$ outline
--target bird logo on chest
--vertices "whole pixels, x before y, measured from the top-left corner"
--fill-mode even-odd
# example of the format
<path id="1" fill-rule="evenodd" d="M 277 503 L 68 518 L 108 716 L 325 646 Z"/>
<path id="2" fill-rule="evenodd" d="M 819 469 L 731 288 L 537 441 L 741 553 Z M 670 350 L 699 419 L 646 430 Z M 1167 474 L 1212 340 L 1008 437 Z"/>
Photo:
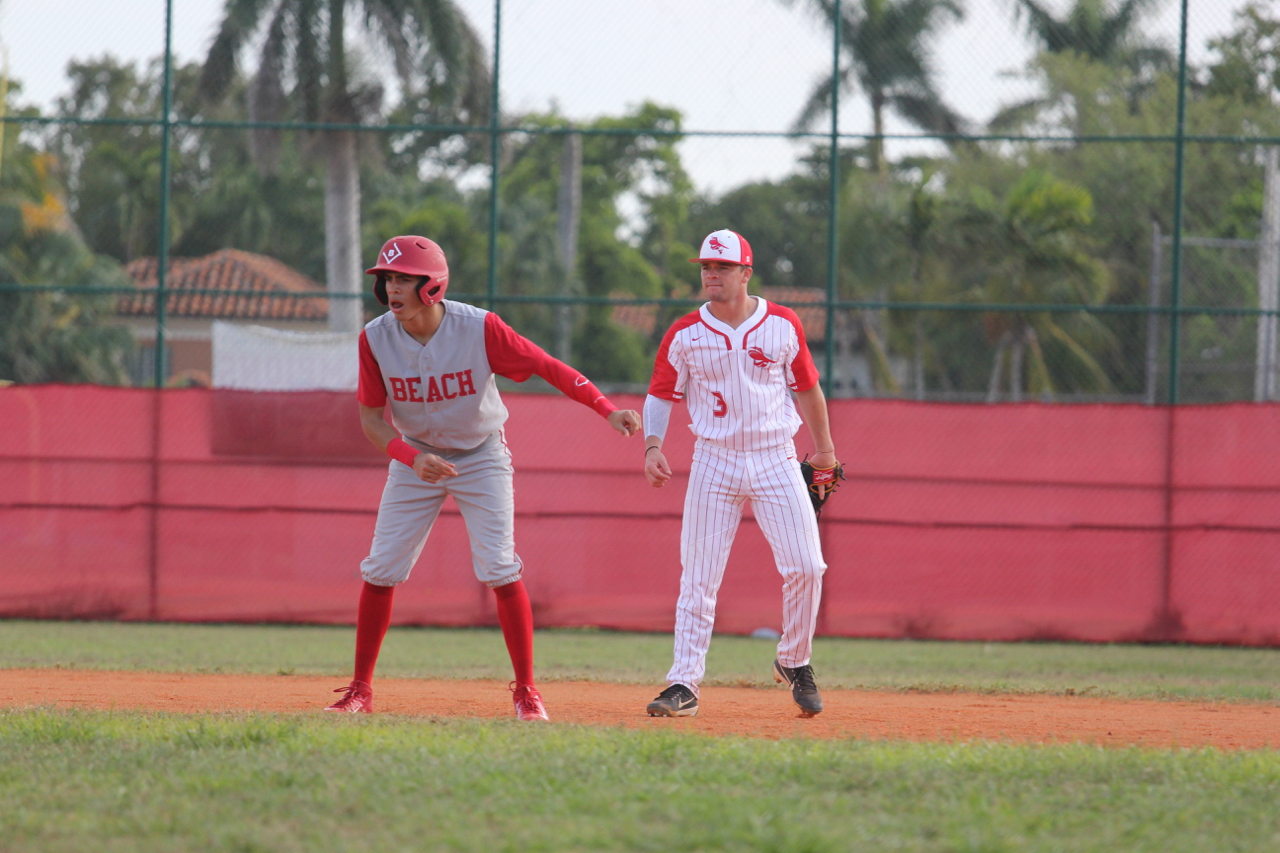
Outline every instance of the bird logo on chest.
<path id="1" fill-rule="evenodd" d="M 767 368 L 771 365 L 776 363 L 776 360 L 768 357 L 759 345 L 748 348 L 747 353 L 752 360 L 755 367 L 762 368 Z"/>

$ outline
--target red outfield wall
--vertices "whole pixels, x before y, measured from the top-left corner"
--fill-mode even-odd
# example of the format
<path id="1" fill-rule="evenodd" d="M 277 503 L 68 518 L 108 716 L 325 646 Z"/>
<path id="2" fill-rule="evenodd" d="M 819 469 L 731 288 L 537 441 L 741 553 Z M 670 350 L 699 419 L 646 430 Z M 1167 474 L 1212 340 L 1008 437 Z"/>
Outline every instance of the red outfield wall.
<path id="1" fill-rule="evenodd" d="M 1169 408 L 1114 405 L 959 405 L 852 399 L 831 403 L 834 431 L 850 479 L 824 514 L 821 524 L 829 565 L 819 631 L 825 635 L 975 639 L 1165 640 L 1280 646 L 1280 405 L 1247 405 Z M 359 580 L 387 464 L 362 439 L 351 394 L 121 389 L 86 386 L 12 386 L 0 393 L 0 616 L 188 621 L 353 622 Z M 678 479 L 663 490 L 650 489 L 641 474 L 642 442 L 620 438 L 589 410 L 557 396 L 508 394 L 508 438 L 516 463 L 517 542 L 539 626 L 597 626 L 636 630 L 670 631 L 678 582 L 679 519 L 692 438 L 678 426 L 668 443 Z M 490 594 L 473 579 L 465 529 L 450 503 L 410 580 L 397 593 L 397 624 L 495 625 Z M 760 530 L 747 521 L 734 548 L 719 608 L 718 631 L 737 633 L 780 625 L 780 582 Z"/>

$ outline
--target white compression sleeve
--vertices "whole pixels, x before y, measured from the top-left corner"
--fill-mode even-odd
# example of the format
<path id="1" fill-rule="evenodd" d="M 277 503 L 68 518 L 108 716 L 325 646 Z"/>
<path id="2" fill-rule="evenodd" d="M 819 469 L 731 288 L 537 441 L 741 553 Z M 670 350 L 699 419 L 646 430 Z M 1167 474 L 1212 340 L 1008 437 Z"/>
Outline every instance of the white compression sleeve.
<path id="1" fill-rule="evenodd" d="M 671 412 L 674 405 L 671 401 L 648 395 L 645 400 L 642 414 L 645 437 L 653 436 L 661 440 L 665 438 Z"/>

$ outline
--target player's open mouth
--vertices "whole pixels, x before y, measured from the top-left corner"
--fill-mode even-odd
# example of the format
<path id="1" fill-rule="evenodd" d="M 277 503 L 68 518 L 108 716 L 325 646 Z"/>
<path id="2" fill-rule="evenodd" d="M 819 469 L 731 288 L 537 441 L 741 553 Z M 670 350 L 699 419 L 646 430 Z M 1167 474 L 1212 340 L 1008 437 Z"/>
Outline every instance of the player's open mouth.
<path id="1" fill-rule="evenodd" d="M 395 300 L 389 301 L 389 308 L 394 312 L 398 312 L 403 309 L 405 303 Z"/>

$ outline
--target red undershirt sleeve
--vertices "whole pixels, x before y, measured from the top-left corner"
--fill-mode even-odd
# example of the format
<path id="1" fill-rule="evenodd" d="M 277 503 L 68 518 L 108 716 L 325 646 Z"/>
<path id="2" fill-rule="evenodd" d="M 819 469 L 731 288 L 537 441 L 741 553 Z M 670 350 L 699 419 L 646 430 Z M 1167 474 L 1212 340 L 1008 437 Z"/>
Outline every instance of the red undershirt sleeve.
<path id="1" fill-rule="evenodd" d="M 531 341 L 518 334 L 495 313 L 486 314 L 484 331 L 487 357 L 494 373 L 517 382 L 524 382 L 536 373 L 568 397 L 591 408 L 603 417 L 618 409 L 587 378 L 568 365 L 554 358 Z"/>
<path id="2" fill-rule="evenodd" d="M 370 408 L 377 408 L 385 406 L 387 402 L 386 390 L 380 367 L 368 343 L 365 331 L 362 330 L 359 337 L 359 374 L 357 395 L 359 403 Z"/>
<path id="3" fill-rule="evenodd" d="M 670 348 L 675 335 L 680 325 L 675 323 L 665 334 L 655 358 L 655 364 L 648 391 L 649 395 L 665 400 L 672 401 L 681 399 L 682 395 L 676 387 L 678 379 L 678 370 L 670 361 Z"/>

